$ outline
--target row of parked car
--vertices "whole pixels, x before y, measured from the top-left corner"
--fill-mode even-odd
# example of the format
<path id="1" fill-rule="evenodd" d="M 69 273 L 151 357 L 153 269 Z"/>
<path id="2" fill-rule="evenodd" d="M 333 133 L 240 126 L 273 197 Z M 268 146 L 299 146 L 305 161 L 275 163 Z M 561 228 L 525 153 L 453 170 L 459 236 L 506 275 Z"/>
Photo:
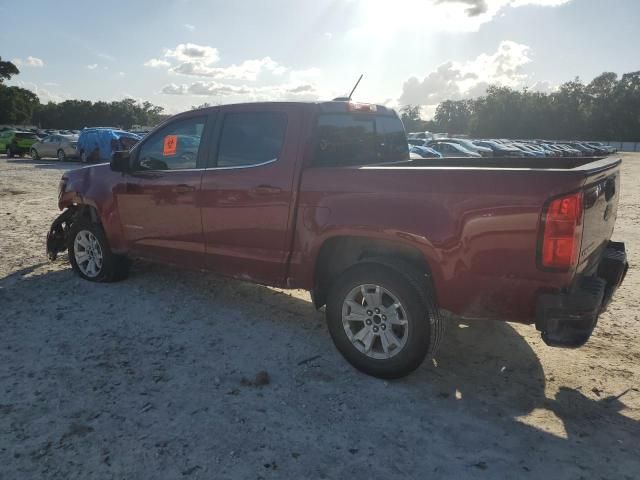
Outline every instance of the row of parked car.
<path id="1" fill-rule="evenodd" d="M 449 138 L 422 138 L 416 134 L 409 134 L 408 140 L 410 152 L 415 158 L 468 157 L 570 157 L 593 156 L 604 156 L 617 152 L 615 148 L 600 142 L 531 140 L 483 139 Z"/>
<path id="2" fill-rule="evenodd" d="M 43 158 L 56 158 L 62 162 L 68 159 L 79 159 L 84 163 L 109 161 L 113 151 L 122 150 L 128 150 L 140 140 L 142 136 L 123 130 L 106 127 L 97 127 L 93 128 L 86 128 L 80 131 L 56 131 L 43 137 L 39 136 L 37 132 L 8 128 L 0 130 L 0 152 L 4 152 L 10 158 L 27 154 L 37 160 Z"/>

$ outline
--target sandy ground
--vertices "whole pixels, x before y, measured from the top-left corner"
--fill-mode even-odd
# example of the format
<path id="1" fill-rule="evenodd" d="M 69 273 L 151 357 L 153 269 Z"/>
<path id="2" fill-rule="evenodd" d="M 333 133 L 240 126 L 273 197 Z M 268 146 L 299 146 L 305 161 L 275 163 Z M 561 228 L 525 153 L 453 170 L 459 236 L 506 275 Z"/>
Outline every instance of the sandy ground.
<path id="1" fill-rule="evenodd" d="M 616 238 L 626 240 L 632 266 L 626 281 L 586 347 L 569 351 L 546 347 L 533 327 L 500 323 L 478 323 L 467 326 L 451 325 L 436 362 L 423 365 L 413 376 L 388 383 L 357 373 L 336 353 L 326 329 L 323 314 L 314 310 L 305 292 L 284 292 L 206 275 L 136 262 L 129 280 L 115 284 L 94 284 L 78 279 L 63 258 L 54 263 L 46 262 L 44 241 L 48 226 L 56 215 L 56 189 L 61 172 L 77 164 L 0 158 L 0 479 L 180 478 L 522 478 L 640 478 L 640 399 L 639 292 L 640 274 L 635 263 L 640 256 L 640 154 L 625 156 L 622 196 Z M 266 369 L 271 383 L 259 387 L 242 380 Z"/>

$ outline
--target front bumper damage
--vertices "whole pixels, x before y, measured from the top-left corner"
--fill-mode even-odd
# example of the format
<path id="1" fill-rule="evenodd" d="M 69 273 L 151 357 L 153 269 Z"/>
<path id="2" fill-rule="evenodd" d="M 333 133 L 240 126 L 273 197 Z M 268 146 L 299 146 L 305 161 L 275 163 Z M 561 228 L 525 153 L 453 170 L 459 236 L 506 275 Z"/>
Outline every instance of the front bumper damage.
<path id="1" fill-rule="evenodd" d="M 68 233 L 73 215 L 75 214 L 74 210 L 70 208 L 66 210 L 56 218 L 52 224 L 47 235 L 47 240 L 46 244 L 47 252 L 47 257 L 52 261 L 57 258 L 58 253 L 62 252 L 67 249 L 68 241 L 67 243 Z"/>
<path id="2" fill-rule="evenodd" d="M 609 242 L 595 273 L 589 276 L 579 276 L 567 293 L 555 294 L 543 294 L 538 299 L 536 315 L 536 328 L 541 331 L 543 341 L 548 345 L 557 347 L 574 348 L 584 345 L 590 337 L 597 323 L 600 313 L 604 312 L 611 301 L 615 292 L 624 280 L 629 267 L 624 242 Z"/>

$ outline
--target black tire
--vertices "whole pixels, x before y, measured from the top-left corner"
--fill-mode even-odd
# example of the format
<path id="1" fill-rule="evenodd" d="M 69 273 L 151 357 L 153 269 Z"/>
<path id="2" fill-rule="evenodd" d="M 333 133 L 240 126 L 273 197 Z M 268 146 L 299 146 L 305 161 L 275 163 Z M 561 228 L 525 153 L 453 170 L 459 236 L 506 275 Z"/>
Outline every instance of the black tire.
<path id="1" fill-rule="evenodd" d="M 70 263 L 74 271 L 81 277 L 86 280 L 96 282 L 113 282 L 121 280 L 128 276 L 130 262 L 126 256 L 119 255 L 112 253 L 102 226 L 87 219 L 82 218 L 72 223 L 69 234 L 68 241 L 68 252 Z M 99 243 L 102 254 L 102 266 L 96 276 L 89 276 L 85 274 L 79 266 L 77 262 L 74 249 L 74 245 L 76 237 L 81 231 L 87 231 L 93 234 Z"/>
<path id="2" fill-rule="evenodd" d="M 58 161 L 62 162 L 66 161 L 66 155 L 64 151 L 65 150 L 59 149 L 57 152 L 57 157 Z"/>
<path id="3" fill-rule="evenodd" d="M 427 277 L 409 263 L 401 260 L 377 258 L 361 262 L 349 268 L 338 277 L 329 290 L 326 309 L 328 327 L 335 345 L 345 358 L 357 369 L 372 376 L 388 379 L 399 378 L 407 375 L 419 367 L 426 357 L 432 357 L 437 349 L 443 334 L 444 324 L 437 311 L 430 283 Z M 407 315 L 408 327 L 408 335 L 405 346 L 396 355 L 386 359 L 373 359 L 356 348 L 348 338 L 342 323 L 342 306 L 349 293 L 356 287 L 365 284 L 376 284 L 393 293 L 402 305 Z"/>
<path id="4" fill-rule="evenodd" d="M 36 161 L 40 159 L 40 157 L 36 149 L 31 149 L 30 154 L 31 158 Z"/>

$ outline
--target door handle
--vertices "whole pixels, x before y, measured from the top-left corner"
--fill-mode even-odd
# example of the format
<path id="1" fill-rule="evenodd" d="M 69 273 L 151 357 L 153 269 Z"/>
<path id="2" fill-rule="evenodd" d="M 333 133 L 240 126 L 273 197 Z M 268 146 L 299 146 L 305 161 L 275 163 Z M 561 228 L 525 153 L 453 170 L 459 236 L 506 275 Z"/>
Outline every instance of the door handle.
<path id="1" fill-rule="evenodd" d="M 196 188 L 197 187 L 184 184 L 180 184 L 180 185 L 175 186 L 173 190 L 176 193 L 181 194 L 188 193 L 192 192 L 196 190 Z"/>
<path id="2" fill-rule="evenodd" d="M 257 195 L 274 195 L 278 194 L 282 192 L 281 188 L 268 185 L 261 185 L 254 187 L 251 189 L 251 193 Z"/>

